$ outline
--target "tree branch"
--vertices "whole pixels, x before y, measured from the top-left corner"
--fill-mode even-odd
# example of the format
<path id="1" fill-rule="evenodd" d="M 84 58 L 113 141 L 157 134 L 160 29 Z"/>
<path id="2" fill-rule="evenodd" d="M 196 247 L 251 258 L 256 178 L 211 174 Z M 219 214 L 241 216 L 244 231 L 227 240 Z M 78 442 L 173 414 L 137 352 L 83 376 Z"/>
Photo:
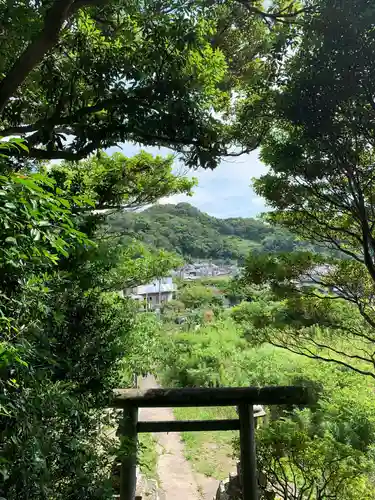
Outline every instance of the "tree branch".
<path id="1" fill-rule="evenodd" d="M 113 108 L 117 111 L 122 107 L 124 111 L 129 101 L 133 103 L 136 101 L 138 106 L 145 107 L 152 109 L 152 101 L 161 101 L 162 97 L 158 95 L 158 86 L 150 85 L 149 86 L 130 89 L 126 93 L 114 95 L 90 105 L 84 106 L 69 115 L 63 116 L 54 115 L 48 118 L 39 120 L 32 124 L 27 125 L 13 126 L 0 130 L 0 137 L 6 137 L 12 135 L 23 135 L 35 133 L 27 137 L 28 144 L 30 151 L 30 156 L 37 158 L 48 159 L 43 150 L 32 148 L 40 142 L 40 131 L 53 131 L 56 127 L 58 128 L 54 131 L 74 135 L 74 126 L 87 116 L 96 112 Z M 80 153 L 63 152 L 61 158 L 66 159 L 76 159 L 77 155 L 79 160 Z M 56 153 L 51 159 L 59 158 L 57 150 Z M 88 127 L 86 124 L 86 131 Z"/>
<path id="2" fill-rule="evenodd" d="M 11 135 L 19 134 L 23 135 L 28 133 L 35 132 L 46 128 L 51 129 L 55 126 L 66 125 L 73 125 L 76 120 L 83 118 L 88 114 L 108 109 L 111 107 L 118 106 L 126 100 L 126 96 L 117 96 L 102 100 L 93 105 L 84 106 L 70 115 L 61 117 L 52 117 L 36 121 L 34 124 L 10 127 L 0 130 L 0 136 L 5 137 Z M 132 99 L 136 99 L 136 96 L 132 96 Z"/>
<path id="3" fill-rule="evenodd" d="M 0 84 L 0 113 L 3 111 L 8 101 L 22 84 L 30 73 L 41 61 L 46 53 L 57 43 L 60 32 L 66 20 L 73 14 L 82 7 L 100 4 L 109 0 L 55 0 L 51 7 L 47 12 L 42 30 L 18 58 L 9 72 Z"/>
<path id="4" fill-rule="evenodd" d="M 60 150 L 50 151 L 42 149 L 34 148 L 30 148 L 28 153 L 20 152 L 20 155 L 40 160 L 55 160 L 77 161 L 82 160 L 97 149 L 99 149 L 100 143 L 96 141 L 93 141 L 77 151 L 69 150 Z M 5 152 L 2 154 L 6 155 L 8 153 Z M 14 157 L 14 154 L 10 155 Z"/>
<path id="5" fill-rule="evenodd" d="M 344 253 L 355 259 L 358 263 L 364 263 L 364 260 L 358 255 L 342 246 L 335 238 L 331 237 L 325 229 L 326 224 L 322 221 L 317 218 L 312 217 L 311 213 L 306 210 L 300 212 L 307 217 L 312 218 L 317 224 L 311 228 L 311 226 L 308 226 L 298 219 L 298 225 L 290 225 L 289 228 L 296 234 L 302 234 L 306 240 L 306 235 L 308 232 L 308 239 L 317 241 L 321 243 L 332 245 L 337 248 L 340 252 Z M 301 228 L 307 232 L 307 233 L 302 233 Z"/>
<path id="6" fill-rule="evenodd" d="M 269 23 L 269 21 L 287 23 L 295 23 L 298 16 L 307 12 L 311 11 L 311 9 L 305 8 L 300 9 L 293 11 L 286 12 L 287 9 L 291 9 L 295 2 L 293 1 L 290 5 L 278 12 L 274 12 L 264 11 L 258 8 L 251 4 L 249 0 L 238 0 L 239 3 L 244 7 L 251 13 L 262 18 L 264 20 Z"/>
<path id="7" fill-rule="evenodd" d="M 351 355 L 340 350 L 338 350 L 329 345 L 320 343 L 321 342 L 316 342 L 314 339 L 310 338 L 309 341 L 314 345 L 320 349 L 326 349 L 335 353 L 341 356 L 345 356 L 347 358 L 355 360 L 364 361 L 362 362 L 373 364 L 373 360 L 359 355 Z"/>
<path id="8" fill-rule="evenodd" d="M 312 351 L 307 348 L 301 347 L 296 349 L 292 348 L 295 346 L 290 346 L 285 343 L 280 343 L 276 342 L 269 338 L 268 342 L 276 347 L 284 349 L 296 354 L 306 357 L 310 359 L 314 359 L 324 361 L 330 363 L 335 363 L 350 369 L 362 375 L 371 376 L 369 377 L 375 378 L 375 373 L 363 370 L 362 370 L 340 360 L 329 358 L 324 357 L 312 352 Z M 305 348 L 306 352 L 301 350 Z"/>

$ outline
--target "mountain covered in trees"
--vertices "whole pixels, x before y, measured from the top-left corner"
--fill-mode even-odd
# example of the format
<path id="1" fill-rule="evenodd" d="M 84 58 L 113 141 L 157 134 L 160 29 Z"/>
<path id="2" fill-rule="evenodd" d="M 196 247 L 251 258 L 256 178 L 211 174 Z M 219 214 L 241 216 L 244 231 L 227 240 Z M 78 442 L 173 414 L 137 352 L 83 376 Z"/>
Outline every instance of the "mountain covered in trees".
<path id="1" fill-rule="evenodd" d="M 178 253 L 188 259 L 241 260 L 251 251 L 262 253 L 268 253 L 278 251 L 291 251 L 298 246 L 307 247 L 307 244 L 299 241 L 287 230 L 269 225 L 261 220 L 252 218 L 230 218 L 224 219 L 213 217 L 191 205 L 187 203 L 173 204 L 157 204 L 141 212 L 123 212 L 110 218 L 111 229 L 132 236 L 143 241 L 153 247 L 160 248 Z"/>

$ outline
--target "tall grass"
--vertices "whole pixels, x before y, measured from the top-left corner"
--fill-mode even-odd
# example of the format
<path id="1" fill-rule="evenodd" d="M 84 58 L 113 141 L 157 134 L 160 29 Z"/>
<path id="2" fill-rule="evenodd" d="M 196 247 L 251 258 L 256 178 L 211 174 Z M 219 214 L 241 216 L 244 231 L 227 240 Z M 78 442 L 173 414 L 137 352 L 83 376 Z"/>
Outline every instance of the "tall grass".
<path id="1" fill-rule="evenodd" d="M 367 454 L 373 447 L 375 440 L 375 407 L 373 403 L 374 381 L 332 364 L 310 359 L 267 344 L 252 348 L 243 336 L 240 328 L 228 317 L 203 326 L 196 331 L 182 332 L 177 329 L 165 337 L 163 362 L 159 372 L 164 386 L 195 387 L 289 385 L 307 385 L 313 389 L 319 398 L 318 403 L 307 410 L 311 424 L 309 428 L 314 444 L 316 440 L 323 440 L 327 433 L 341 445 L 349 445 L 353 450 L 353 456 L 359 451 Z M 234 467 L 231 458 L 233 451 L 232 444 L 234 433 L 183 433 L 186 450 L 186 457 L 191 460 L 198 471 L 217 478 L 225 477 L 229 467 Z M 223 411 L 227 418 L 233 409 L 211 408 L 175 409 L 176 416 L 181 419 L 218 418 L 223 418 Z M 284 415 L 285 409 L 275 407 L 274 417 Z"/>

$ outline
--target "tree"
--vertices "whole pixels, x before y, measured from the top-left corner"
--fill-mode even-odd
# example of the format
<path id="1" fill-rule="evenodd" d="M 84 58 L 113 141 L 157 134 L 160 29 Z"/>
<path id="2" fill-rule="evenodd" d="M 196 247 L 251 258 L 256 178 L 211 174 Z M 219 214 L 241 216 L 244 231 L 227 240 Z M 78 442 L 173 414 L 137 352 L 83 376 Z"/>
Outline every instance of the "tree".
<path id="1" fill-rule="evenodd" d="M 98 150 L 126 141 L 150 145 L 170 147 L 183 155 L 186 163 L 191 166 L 214 167 L 223 155 L 237 155 L 256 148 L 268 127 L 268 116 L 265 110 L 265 102 L 270 94 L 271 83 L 277 79 L 282 56 L 300 31 L 306 10 L 298 2 L 278 1 L 269 5 L 267 10 L 262 10 L 262 2 L 239 0 L 206 3 L 198 0 L 139 1 L 124 4 L 123 0 L 48 0 L 36 3 L 31 1 L 0 6 L 0 14 L 6 36 L 1 50 L 0 111 L 1 119 L 0 136 L 10 137 L 16 134 L 27 139 L 28 151 L 12 151 L 10 166 L 17 169 L 21 161 L 54 159 L 79 160 Z M 253 121 L 253 130 L 244 130 L 243 120 Z"/>
<path id="2" fill-rule="evenodd" d="M 105 216 L 97 207 L 119 205 L 124 206 L 131 200 L 147 201 L 150 195 L 144 187 L 153 185 L 152 157 L 141 155 L 143 168 L 137 169 L 137 159 L 132 163 L 116 156 L 112 163 L 123 167 L 114 168 L 109 182 L 108 156 L 103 157 L 102 169 L 96 159 L 92 168 L 93 178 L 88 182 L 86 163 L 69 168 L 65 165 L 46 168 L 47 174 L 26 173 L 3 176 L 0 193 L 2 240 L 0 256 L 1 284 L 2 333 L 0 343 L 0 390 L 1 480 L 0 495 L 9 499 L 44 496 L 57 498 L 111 498 L 112 488 L 109 480 L 114 443 L 101 432 L 104 412 L 114 388 L 120 383 L 120 373 L 147 369 L 147 359 L 137 354 L 137 341 L 153 345 L 151 334 L 140 337 L 132 301 L 119 297 L 118 290 L 142 283 L 181 262 L 165 252 L 152 252 L 139 243 L 123 245 L 119 239 L 99 239 Z M 189 185 L 188 181 L 170 177 L 170 162 L 166 162 L 163 191 Z M 122 197 L 119 189 L 127 166 L 133 182 Z M 155 165 L 160 165 L 160 159 L 155 159 Z M 146 169 L 151 179 L 146 179 Z"/>
<path id="3" fill-rule="evenodd" d="M 173 155 L 168 155 L 164 158 L 158 155 L 154 156 L 142 150 L 139 154 L 129 158 L 120 153 L 109 155 L 100 151 L 97 156 L 77 163 L 71 162 L 65 162 L 52 168 L 52 174 L 61 185 L 68 187 L 71 191 L 83 192 L 89 197 L 95 200 L 95 210 L 100 211 L 116 211 L 121 218 L 121 210 L 135 210 L 154 203 L 163 197 L 182 193 L 190 195 L 192 189 L 196 184 L 196 180 L 172 173 L 174 159 Z"/>
<path id="4" fill-rule="evenodd" d="M 222 301 L 221 297 L 218 296 L 213 289 L 199 284 L 185 286 L 179 295 L 178 298 L 187 308 L 192 309 L 207 307 L 207 306 L 215 304 L 219 305 Z"/>
<path id="5" fill-rule="evenodd" d="M 278 407 L 275 415 L 271 415 L 268 425 L 260 426 L 257 433 L 258 465 L 267 478 L 269 486 L 281 496 L 295 500 L 302 500 L 313 498 L 318 500 L 355 498 L 370 498 L 375 494 L 372 479 L 374 463 L 372 446 L 374 435 L 373 417 L 374 407 L 371 402 L 371 388 L 364 385 L 361 377 L 349 370 L 344 371 L 337 366 L 314 362 L 288 354 L 281 364 L 277 364 L 270 381 L 279 374 L 279 383 L 300 384 L 310 387 L 317 397 L 316 403 L 303 410 L 289 407 Z M 277 350 L 274 362 L 286 355 Z M 259 372 L 264 361 L 258 360 Z"/>
<path id="6" fill-rule="evenodd" d="M 303 413 L 293 417 L 272 422 L 267 428 L 260 429 L 257 436 L 258 465 L 268 482 L 268 490 L 291 500 L 303 500 L 308 499 L 325 500 L 330 499 L 341 500 L 362 498 L 370 500 L 375 493 L 369 477 L 374 469 L 370 459 L 359 452 L 355 452 L 350 446 L 338 443 L 329 433 L 321 438 L 309 435 L 309 431 L 307 423 L 308 415 Z"/>
<path id="7" fill-rule="evenodd" d="M 206 5 L 200 1 L 148 2 L 136 1 L 125 5 L 122 0 L 49 0 L 44 2 L 29 1 L 0 7 L 0 13 L 6 35 L 1 51 L 0 111 L 1 115 L 0 137 L 20 135 L 26 139 L 29 151 L 12 151 L 10 156 L 41 160 L 52 159 L 79 160 L 100 149 L 128 141 L 149 145 L 166 146 L 184 154 L 186 163 L 191 166 L 215 167 L 220 156 L 225 155 L 232 145 L 249 151 L 259 144 L 259 132 L 244 135 L 230 103 L 231 92 L 247 85 L 254 77 L 254 90 L 276 75 L 270 45 L 280 43 L 280 29 L 276 29 L 279 40 L 266 42 L 269 32 L 264 19 L 287 19 L 298 16 L 298 8 L 288 4 L 278 12 L 275 7 L 267 14 L 244 2 L 212 3 Z M 267 53 L 270 57 L 262 62 L 258 55 Z M 212 111 L 218 116 L 226 114 L 227 122 L 215 117 Z"/>
<path id="8" fill-rule="evenodd" d="M 275 300 L 285 299 L 269 317 L 275 318 L 276 329 L 270 329 L 266 338 L 302 354 L 340 363 L 374 376 L 375 307 L 374 298 L 375 274 L 374 194 L 373 190 L 374 158 L 374 66 L 372 62 L 375 48 L 375 40 L 372 27 L 375 19 L 375 9 L 365 1 L 331 2 L 321 0 L 315 3 L 318 10 L 305 30 L 300 44 L 286 66 L 285 80 L 278 90 L 275 101 L 275 123 L 265 141 L 261 156 L 271 170 L 254 184 L 257 194 L 264 196 L 274 211 L 269 214 L 269 220 L 285 227 L 301 238 L 337 250 L 339 254 L 324 257 L 306 253 L 275 256 L 268 258 L 249 259 L 246 274 L 247 280 L 270 285 L 276 296 Z"/>
<path id="9" fill-rule="evenodd" d="M 91 494 L 103 479 L 103 475 L 98 471 L 94 472 L 90 482 L 82 480 L 79 488 L 68 467 L 76 467 L 76 478 L 81 477 L 83 464 L 79 457 L 83 442 L 79 445 L 81 428 L 89 430 L 88 420 L 92 420 L 92 414 L 83 402 L 79 405 L 77 398 L 72 398 L 74 382 L 70 385 L 51 381 L 51 368 L 58 369 L 58 360 L 53 357 L 54 341 L 53 336 L 45 337 L 47 326 L 45 319 L 48 312 L 50 291 L 47 282 L 58 262 L 79 246 L 92 244 L 83 233 L 77 230 L 76 218 L 68 208 L 70 203 L 81 204 L 79 198 L 57 189 L 52 180 L 37 174 L 27 175 L 15 175 L 2 178 L 1 221 L 4 237 L 1 247 L 0 267 L 2 272 L 1 295 L 2 322 L 0 367 L 1 371 L 0 396 L 2 409 L 0 418 L 2 479 L 0 489 L 1 495 L 8 498 L 39 497 L 41 493 L 49 495 L 51 488 L 50 479 L 54 483 L 53 494 L 58 498 L 60 492 L 68 494 L 71 487 L 77 486 L 77 497 L 81 496 L 80 488 L 85 487 L 87 494 Z M 93 442 L 88 440 L 85 452 L 88 468 L 92 466 L 96 453 L 92 446 Z M 86 421 L 79 424 L 84 406 L 87 411 Z M 77 441 L 72 440 L 73 428 L 77 431 Z M 103 481 L 99 489 L 103 495 L 105 487 Z M 78 453 L 73 456 L 72 448 Z"/>
<path id="10" fill-rule="evenodd" d="M 134 376 L 145 376 L 150 373 L 155 373 L 161 359 L 164 355 L 163 350 L 164 346 L 161 337 L 161 324 L 159 319 L 152 313 L 146 312 L 135 316 L 135 322 L 126 342 L 128 347 L 125 350 L 125 355 L 121 362 L 121 383 L 120 387 L 128 387 L 132 385 L 134 380 Z"/>
<path id="11" fill-rule="evenodd" d="M 197 11 L 197 5 L 191 4 L 196 15 L 187 17 L 182 3 L 169 4 L 135 3 L 124 8 L 122 1 L 90 1 L 72 0 L 65 3 L 55 0 L 34 5 L 31 1 L 4 11 L 2 17 L 8 17 L 8 44 L 4 45 L 2 72 L 6 75 L 0 85 L 0 108 L 3 112 L 1 135 L 27 134 L 28 158 L 78 160 L 103 147 L 107 147 L 128 140 L 150 145 L 175 145 L 177 150 L 186 149 L 191 155 L 191 162 L 209 162 L 219 151 L 220 124 L 203 109 L 218 103 L 214 88 L 226 69 L 221 53 L 212 51 L 208 43 L 208 33 L 211 28 Z M 210 76 L 203 70 L 202 63 L 210 65 Z M 20 39 L 18 31 L 26 24 L 32 28 L 24 30 Z"/>

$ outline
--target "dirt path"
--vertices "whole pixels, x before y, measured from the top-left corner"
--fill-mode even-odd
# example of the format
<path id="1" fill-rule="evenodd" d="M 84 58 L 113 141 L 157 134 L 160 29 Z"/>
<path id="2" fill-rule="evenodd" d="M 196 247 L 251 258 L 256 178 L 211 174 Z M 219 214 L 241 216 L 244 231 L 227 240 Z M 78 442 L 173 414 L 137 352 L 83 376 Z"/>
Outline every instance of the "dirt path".
<path id="1" fill-rule="evenodd" d="M 160 481 L 160 485 L 165 494 L 166 500 L 212 500 L 218 486 L 218 482 L 213 479 L 205 477 L 195 474 L 190 463 L 184 458 L 184 447 L 179 433 L 159 433 L 154 435 L 158 441 L 158 474 Z M 145 421 L 164 420 L 174 420 L 173 410 L 170 408 L 142 408 L 140 411 L 139 420 Z M 138 385 L 143 389 L 149 389 L 158 387 L 154 376 L 149 376 L 138 381 Z"/>

